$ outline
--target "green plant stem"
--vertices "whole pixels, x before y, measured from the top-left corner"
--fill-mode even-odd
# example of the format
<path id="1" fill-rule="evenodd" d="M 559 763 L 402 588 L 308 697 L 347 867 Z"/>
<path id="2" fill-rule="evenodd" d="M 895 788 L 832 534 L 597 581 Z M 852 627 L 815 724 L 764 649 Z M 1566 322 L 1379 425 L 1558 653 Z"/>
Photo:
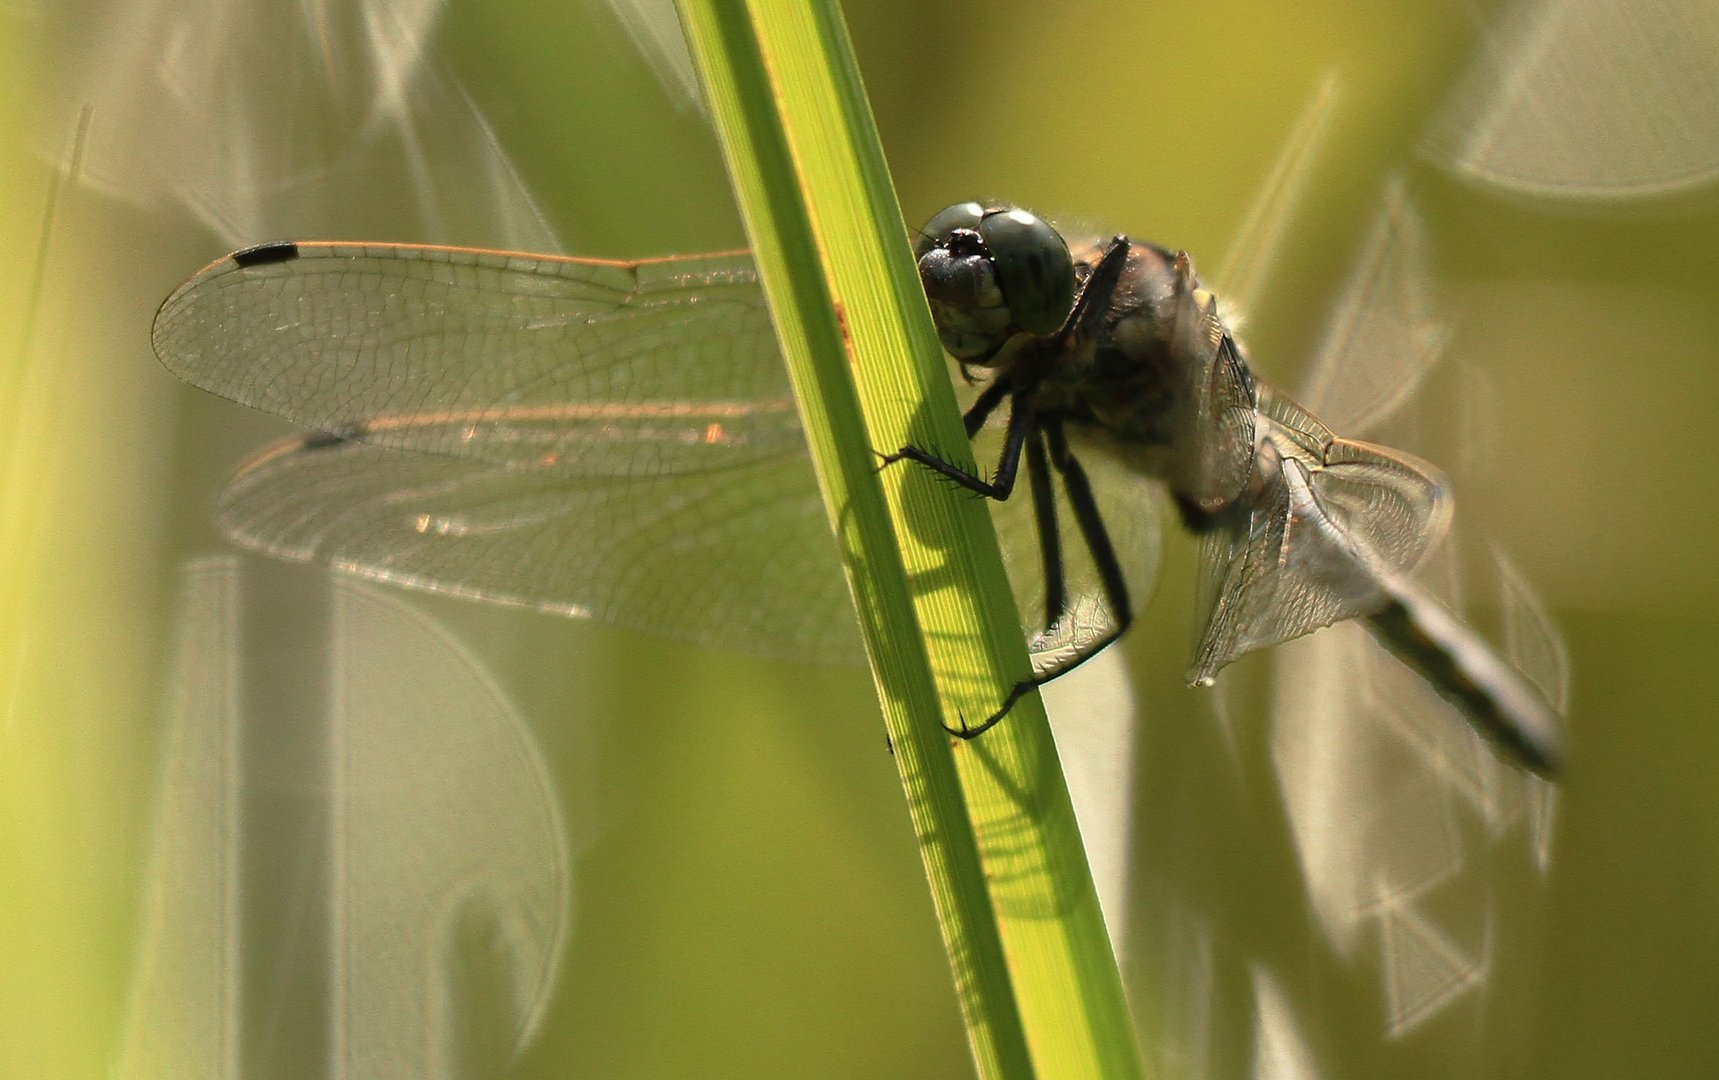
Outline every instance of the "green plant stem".
<path id="1" fill-rule="evenodd" d="M 709 99 L 790 372 L 831 520 L 840 541 L 979 1071 L 985 1077 L 1133 1077 L 1140 1066 L 1115 965 L 1048 726 L 1035 694 L 1021 701 L 1003 724 L 970 743 L 950 739 L 942 725 L 988 715 L 1028 666 L 994 533 L 980 501 L 955 497 L 919 470 L 898 466 L 879 474 L 873 447 L 966 447 L 952 389 L 909 252 L 905 230 L 837 6 L 818 0 L 679 0 L 682 18 Z"/>

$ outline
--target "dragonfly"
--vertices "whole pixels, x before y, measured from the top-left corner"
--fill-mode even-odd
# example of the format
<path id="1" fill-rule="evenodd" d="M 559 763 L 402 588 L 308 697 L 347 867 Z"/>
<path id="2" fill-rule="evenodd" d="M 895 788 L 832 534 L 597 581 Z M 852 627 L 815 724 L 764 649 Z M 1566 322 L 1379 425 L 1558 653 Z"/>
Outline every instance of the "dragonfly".
<path id="1" fill-rule="evenodd" d="M 219 498 L 221 525 L 242 546 L 398 584 L 611 622 L 717 648 L 834 663 L 863 663 L 860 640 L 753 262 L 745 251 L 620 262 L 439 246 L 287 242 L 242 249 L 201 269 L 164 300 L 152 341 L 161 363 L 188 383 L 311 429 L 243 462 Z M 1003 718 L 1018 698 L 1086 661 L 1126 632 L 1151 582 L 1156 489 L 1166 492 L 1182 525 L 1201 540 L 1197 644 L 1188 682 L 1206 685 L 1239 657 L 1353 618 L 1447 699 L 1508 761 L 1549 777 L 1559 765 L 1561 719 L 1531 682 L 1412 578 L 1451 522 L 1449 486 L 1434 467 L 1400 451 L 1341 438 L 1289 397 L 1256 377 L 1187 254 L 1119 235 L 1068 243 L 1051 223 L 1017 206 L 964 201 L 937 213 L 917 236 L 915 255 L 940 338 L 972 396 L 963 416 L 968 438 L 1002 440 L 990 478 L 917 445 L 881 455 L 885 468 L 908 461 L 1007 508 L 1024 472 L 1031 505 L 999 519 L 1028 624 L 1032 671 L 989 718 L 953 733 L 973 738 Z"/>

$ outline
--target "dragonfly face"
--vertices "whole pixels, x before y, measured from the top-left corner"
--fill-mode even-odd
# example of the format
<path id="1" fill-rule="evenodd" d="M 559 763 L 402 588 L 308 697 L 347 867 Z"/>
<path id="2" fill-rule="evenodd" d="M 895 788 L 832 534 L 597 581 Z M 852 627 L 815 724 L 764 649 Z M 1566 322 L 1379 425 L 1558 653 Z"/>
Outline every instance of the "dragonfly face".
<path id="1" fill-rule="evenodd" d="M 1062 236 L 1048 224 L 1025 210 L 966 202 L 949 207 L 928 221 L 914 250 L 920 274 L 944 348 L 961 363 L 983 364 L 1017 333 L 1047 335 L 1061 326 L 1073 302 L 1076 280 L 1074 263 Z"/>
<path id="2" fill-rule="evenodd" d="M 191 383 L 322 432 L 271 448 L 242 467 L 222 496 L 223 526 L 241 544 L 398 583 L 610 621 L 712 646 L 819 661 L 858 662 L 859 641 L 752 263 L 744 252 L 625 263 L 446 248 L 359 244 L 278 244 L 234 254 L 202 270 L 163 302 L 152 337 L 164 365 Z M 1556 757 L 1557 719 L 1525 680 L 1414 586 L 1407 575 L 1445 528 L 1449 507 L 1437 473 L 1406 455 L 1340 439 L 1290 399 L 1256 382 L 1186 255 L 1119 237 L 1070 248 L 1046 222 L 1018 209 L 962 202 L 931 219 L 915 250 L 944 344 L 982 389 L 965 419 L 972 436 L 994 415 L 1009 414 L 997 473 L 987 482 L 912 446 L 897 453 L 1003 501 L 1024 462 L 1044 581 L 1033 640 L 1035 671 L 1004 704 L 1089 657 L 1125 630 L 1144 587 L 1134 544 L 1117 542 L 1117 528 L 1149 520 L 1145 512 L 1106 515 L 1082 452 L 1167 487 L 1187 525 L 1203 537 L 1201 641 L 1190 681 L 1205 682 L 1234 658 L 1347 618 L 1367 618 L 1376 633 L 1527 767 L 1549 772 Z M 1091 584 L 1064 578 L 1059 513 L 1070 519 L 1094 570 Z"/>

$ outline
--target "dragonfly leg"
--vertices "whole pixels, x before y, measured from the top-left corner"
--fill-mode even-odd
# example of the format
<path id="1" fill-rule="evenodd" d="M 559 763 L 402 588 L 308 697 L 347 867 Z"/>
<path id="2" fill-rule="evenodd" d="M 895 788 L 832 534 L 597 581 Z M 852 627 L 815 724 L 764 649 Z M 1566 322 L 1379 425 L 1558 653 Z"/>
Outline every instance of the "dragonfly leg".
<path id="1" fill-rule="evenodd" d="M 892 454 L 882 455 L 882 467 L 904 460 L 913 461 L 954 482 L 962 488 L 983 496 L 1000 501 L 1006 500 L 1012 493 L 1018 473 L 1023 450 L 1036 425 L 1034 411 L 1017 396 L 1009 418 L 1004 444 L 993 478 L 989 481 L 928 451 L 909 445 Z M 1008 388 L 994 396 L 996 400 L 987 401 L 991 387 L 969 413 L 969 418 L 984 405 L 989 413 L 1009 392 Z M 970 431 L 983 425 L 985 417 L 981 414 L 976 423 L 968 419 Z"/>
<path id="2" fill-rule="evenodd" d="M 1045 619 L 1043 629 L 1048 633 L 1067 612 L 1066 583 L 1049 465 L 1041 433 L 1035 432 L 1026 444 L 1026 464 L 1043 569 Z"/>
<path id="3" fill-rule="evenodd" d="M 1059 423 L 1045 421 L 1040 430 L 1049 449 L 1049 460 L 1061 475 L 1076 520 L 1099 574 L 1106 599 L 1116 620 L 1114 626 L 1100 638 L 1083 644 L 1065 661 L 1048 670 L 1014 685 L 999 708 L 977 725 L 967 725 L 964 720 L 959 728 L 944 727 L 951 735 L 968 740 L 990 729 L 1003 719 L 1021 697 L 1076 668 L 1119 639 L 1131 625 L 1133 613 L 1119 559 L 1092 492 L 1086 472 L 1069 448 Z M 1029 445 L 1028 469 L 1037 505 L 1038 481 L 1033 477 L 1034 457 L 1038 443 L 1037 437 Z M 1058 592 L 1064 587 L 1059 547 L 1055 575 Z M 1047 549 L 1047 595 L 1051 590 L 1051 571 Z M 1045 524 L 1042 515 L 1039 524 L 1043 543 Z M 1054 518 L 1050 526 L 1054 537 Z"/>
<path id="4" fill-rule="evenodd" d="M 963 415 L 963 423 L 968 439 L 973 439 L 983 427 L 998 406 L 1011 393 L 1011 387 L 1005 382 L 998 380 L 991 383 L 981 392 L 975 402 Z"/>
<path id="5" fill-rule="evenodd" d="M 1049 449 L 1051 462 L 1062 476 L 1065 490 L 1078 525 L 1099 573 L 1106 600 L 1116 620 L 1115 628 L 1092 653 L 1120 637 L 1131 625 L 1133 614 L 1126 582 L 1117 553 L 1101 514 L 1085 470 L 1071 452 L 1059 423 L 1045 423 L 1043 430 Z"/>

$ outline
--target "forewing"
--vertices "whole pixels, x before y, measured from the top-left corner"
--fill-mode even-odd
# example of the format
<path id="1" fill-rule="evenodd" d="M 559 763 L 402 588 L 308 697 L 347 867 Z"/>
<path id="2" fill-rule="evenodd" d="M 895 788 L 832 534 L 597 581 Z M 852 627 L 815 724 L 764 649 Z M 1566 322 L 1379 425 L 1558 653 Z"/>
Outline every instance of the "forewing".
<path id="1" fill-rule="evenodd" d="M 1200 588 L 1201 632 L 1190 682 L 1206 682 L 1235 658 L 1380 609 L 1387 598 L 1374 584 L 1382 573 L 1410 573 L 1448 526 L 1449 506 L 1443 482 L 1430 467 L 1398 452 L 1335 438 L 1317 419 L 1283 395 L 1263 388 L 1259 399 L 1267 439 L 1260 456 L 1263 491 L 1204 539 Z"/>
<path id="2" fill-rule="evenodd" d="M 306 426 L 371 444 L 506 464 L 528 454 L 568 476 L 647 475 L 718 468 L 801 450 L 803 442 L 750 257 L 742 253 L 634 262 L 608 262 L 468 249 L 337 243 L 272 245 L 230 255 L 198 273 L 167 298 L 155 320 L 154 349 L 170 371 L 202 388 Z"/>
<path id="3" fill-rule="evenodd" d="M 715 472 L 647 476 L 569 475 L 555 466 L 525 457 L 505 463 L 449 459 L 312 436 L 279 444 L 243 465 L 219 498 L 222 525 L 240 543 L 276 556 L 325 563 L 366 577 L 456 595 L 592 618 L 725 650 L 825 663 L 863 663 L 860 638 L 837 552 L 805 454 L 783 455 Z"/>
<path id="4" fill-rule="evenodd" d="M 1177 381 L 1170 451 L 1169 477 L 1173 491 L 1198 503 L 1202 509 L 1216 510 L 1230 503 L 1242 490 L 1251 475 L 1254 461 L 1256 422 L 1255 388 L 1250 372 L 1218 316 L 1215 296 L 1198 286 L 1186 253 L 1177 255 L 1172 340 L 1173 369 Z"/>

